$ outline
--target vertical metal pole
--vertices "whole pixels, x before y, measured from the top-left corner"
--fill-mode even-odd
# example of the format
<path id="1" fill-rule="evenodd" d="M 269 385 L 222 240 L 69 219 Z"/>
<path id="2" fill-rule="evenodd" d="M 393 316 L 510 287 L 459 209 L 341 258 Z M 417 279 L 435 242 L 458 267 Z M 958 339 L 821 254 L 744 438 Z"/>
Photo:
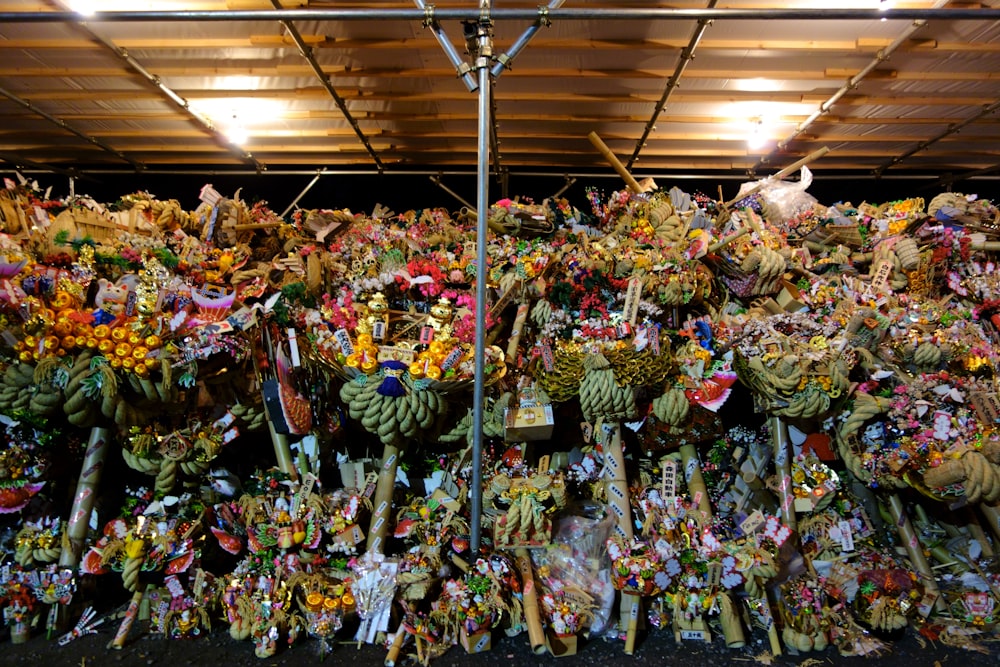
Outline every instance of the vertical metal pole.
<path id="1" fill-rule="evenodd" d="M 486 0 L 480 0 L 481 14 L 478 36 L 479 47 L 475 65 L 478 75 L 478 141 L 477 182 L 477 240 L 476 325 L 474 360 L 475 368 L 473 403 L 472 485 L 470 491 L 471 514 L 470 519 L 471 530 L 470 545 L 473 553 L 478 552 L 481 544 L 482 484 L 482 448 L 486 331 L 487 242 L 489 153 L 490 111 L 490 93 L 491 83 L 489 66 L 492 54 L 492 39 L 489 11 L 491 3 Z"/>

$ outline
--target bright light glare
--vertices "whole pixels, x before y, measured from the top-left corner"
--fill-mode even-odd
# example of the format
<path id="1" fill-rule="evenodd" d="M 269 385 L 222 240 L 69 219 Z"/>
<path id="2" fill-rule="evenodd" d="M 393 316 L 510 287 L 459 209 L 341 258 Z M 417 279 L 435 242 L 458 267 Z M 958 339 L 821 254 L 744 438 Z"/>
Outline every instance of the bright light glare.
<path id="1" fill-rule="evenodd" d="M 226 130 L 226 135 L 228 139 L 232 144 L 240 146 L 246 144 L 249 138 L 249 135 L 245 127 L 237 123 L 235 123 Z"/>
<path id="2" fill-rule="evenodd" d="M 98 8 L 98 3 L 94 0 L 74 0 L 74 1 L 67 3 L 69 10 L 84 16 L 90 16 L 94 15 Z"/>
<path id="3" fill-rule="evenodd" d="M 277 100 L 246 97 L 248 98 L 220 98 L 191 100 L 191 108 L 198 113 L 221 123 L 227 123 L 233 119 L 237 119 L 243 126 L 250 126 L 273 122 L 282 118 L 286 108 L 284 104 Z"/>
<path id="4" fill-rule="evenodd" d="M 747 140 L 747 145 L 750 150 L 759 150 L 765 146 L 767 139 L 762 118 L 751 119 L 752 125 Z"/>
<path id="5" fill-rule="evenodd" d="M 142 2 L 138 0 L 66 0 L 64 3 L 68 10 L 87 16 L 91 16 L 98 11 L 112 11 L 116 12 L 135 11 L 153 11 L 177 9 L 177 3 L 164 0 Z"/>

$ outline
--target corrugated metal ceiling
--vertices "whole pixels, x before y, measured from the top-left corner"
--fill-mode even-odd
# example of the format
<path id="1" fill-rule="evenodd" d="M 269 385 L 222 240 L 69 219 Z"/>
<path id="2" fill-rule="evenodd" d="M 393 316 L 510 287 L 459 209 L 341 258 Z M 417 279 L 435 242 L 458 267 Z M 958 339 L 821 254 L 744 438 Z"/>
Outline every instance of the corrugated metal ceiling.
<path id="1" fill-rule="evenodd" d="M 647 124 L 656 122 L 631 169 L 638 171 L 717 174 L 778 169 L 825 145 L 831 149 L 813 169 L 841 173 L 960 173 L 1000 168 L 1000 127 L 993 110 L 1000 100 L 1000 23 L 994 19 L 999 2 L 896 1 L 887 16 L 906 9 L 938 11 L 832 105 L 831 96 L 915 24 L 912 19 L 798 20 L 719 19 L 711 22 L 658 118 L 655 109 L 698 23 L 696 19 L 601 20 L 558 17 L 563 9 L 705 9 L 707 0 L 660 2 L 568 2 L 551 11 L 551 20 L 496 82 L 494 93 L 499 154 L 493 164 L 508 170 L 607 170 L 607 164 L 586 138 L 595 130 L 624 162 L 633 154 Z M 283 1 L 284 8 L 315 11 L 355 8 L 386 12 L 382 20 L 315 20 L 297 13 L 294 23 L 357 126 L 357 133 L 278 20 L 236 20 L 241 10 L 275 10 L 270 0 L 96 3 L 109 10 L 232 11 L 232 21 L 38 21 L 40 12 L 65 12 L 67 6 L 54 1 L 0 0 L 0 109 L 0 133 L 5 161 L 77 169 L 131 168 L 131 161 L 150 169 L 302 168 L 419 170 L 475 169 L 477 148 L 476 95 L 465 88 L 430 29 L 417 20 L 397 20 L 389 13 L 416 6 L 405 2 Z M 879 0 L 793 2 L 735 1 L 714 3 L 715 8 L 745 11 L 798 8 L 877 9 Z M 503 53 L 532 21 L 497 19 L 493 27 L 495 53 Z M 471 63 L 459 20 L 438 23 L 465 61 Z M 231 124 L 243 126 L 247 139 L 234 147 L 224 137 Z M 476 9 L 478 2 L 436 2 L 436 10 Z M 536 9 L 537 2 L 496 2 L 493 9 Z M 977 9 L 987 18 L 953 18 L 947 11 Z M 746 140 L 757 127 L 764 145 L 750 149 Z M 796 128 L 822 108 L 824 112 L 790 141 Z M 174 101 L 164 87 L 186 102 L 202 121 Z M 15 11 L 31 14 L 32 21 L 16 21 Z M 955 123 L 968 123 L 960 131 L 943 136 Z M 134 65 L 163 85 L 152 84 Z"/>

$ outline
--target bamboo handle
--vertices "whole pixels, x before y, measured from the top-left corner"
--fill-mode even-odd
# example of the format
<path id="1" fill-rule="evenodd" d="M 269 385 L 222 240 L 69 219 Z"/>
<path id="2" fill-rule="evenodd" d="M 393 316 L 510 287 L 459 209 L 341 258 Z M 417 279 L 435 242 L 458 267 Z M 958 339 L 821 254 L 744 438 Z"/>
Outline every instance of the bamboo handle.
<path id="1" fill-rule="evenodd" d="M 923 582 L 927 594 L 935 596 L 934 608 L 939 612 L 945 611 L 946 607 L 939 591 L 936 579 L 925 556 L 909 518 L 906 513 L 901 500 L 898 494 L 893 494 L 888 497 L 890 514 L 896 526 L 899 538 L 906 550 L 912 564 Z"/>
<path id="2" fill-rule="evenodd" d="M 794 505 L 794 494 L 792 486 L 791 467 L 791 444 L 787 424 L 779 417 L 770 417 L 770 424 L 774 450 L 773 454 L 777 470 L 779 483 L 782 521 L 794 532 L 797 528 L 797 520 Z"/>
<path id="3" fill-rule="evenodd" d="M 537 596 L 530 557 L 527 550 L 519 547 L 516 551 L 516 564 L 522 579 L 522 599 L 525 623 L 527 627 L 531 649 L 534 654 L 539 655 L 545 651 L 545 637 L 539 614 Z"/>
<path id="4" fill-rule="evenodd" d="M 602 155 L 623 179 L 631 191 L 637 194 L 642 193 L 643 190 L 641 186 L 609 148 L 595 132 L 591 131 L 588 135 L 588 138 L 592 144 Z"/>
<path id="5" fill-rule="evenodd" d="M 829 148 L 824 146 L 797 161 L 781 170 L 772 176 L 769 180 L 780 180 L 797 170 L 823 156 L 829 152 Z M 746 192 L 723 204 L 724 208 L 729 208 L 733 204 L 760 191 L 764 185 L 763 181 Z"/>
<path id="6" fill-rule="evenodd" d="M 237 224 L 226 228 L 238 231 L 248 230 L 267 229 L 280 227 L 283 223 L 271 222 L 273 223 L 255 223 Z"/>
<path id="7" fill-rule="evenodd" d="M 628 600 L 628 604 L 622 604 L 623 611 L 627 606 L 628 612 L 628 618 L 626 628 L 626 635 L 625 654 L 630 656 L 634 654 L 638 626 L 638 620 L 641 607 L 641 597 L 637 594 L 623 591 L 622 596 Z"/>

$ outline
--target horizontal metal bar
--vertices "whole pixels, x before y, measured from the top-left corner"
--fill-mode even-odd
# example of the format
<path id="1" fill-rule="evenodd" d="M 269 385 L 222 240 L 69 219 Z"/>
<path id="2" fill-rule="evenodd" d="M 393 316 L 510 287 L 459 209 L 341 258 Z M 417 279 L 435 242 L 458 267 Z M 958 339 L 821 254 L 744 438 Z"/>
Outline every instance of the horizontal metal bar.
<path id="1" fill-rule="evenodd" d="M 547 17 L 552 20 L 636 20 L 641 21 L 714 20 L 1000 20 L 1000 9 L 986 8 L 980 9 L 956 7 L 936 9 L 891 8 L 886 10 L 838 8 L 812 9 L 744 9 L 616 8 L 563 8 L 550 10 Z M 0 12 L 0 22 L 45 23 L 81 21 L 98 22 L 268 21 L 292 20 L 299 21 L 360 21 L 383 20 L 422 21 L 427 17 L 422 9 L 316 9 L 172 11 L 166 10 L 97 12 L 86 17 L 74 12 Z M 537 20 L 538 9 L 496 8 L 489 13 L 494 20 Z M 434 8 L 434 20 L 479 20 L 479 10 Z"/>
<path id="2" fill-rule="evenodd" d="M 372 170 L 339 170 L 325 169 L 319 172 L 307 169 L 258 171 L 244 169 L 228 171 L 214 170 L 147 169 L 141 173 L 145 176 L 197 176 L 218 177 L 241 176 L 368 176 L 383 178 L 388 176 L 405 177 L 452 176 L 463 177 L 476 177 L 477 173 L 472 170 L 441 171 L 437 170 L 405 171 L 388 171 L 380 173 Z M 637 179 L 649 178 L 658 179 L 667 182 L 672 180 L 683 181 L 692 180 L 747 181 L 749 177 L 744 172 L 727 174 L 707 173 L 637 173 L 633 174 Z M 602 180 L 607 179 L 621 179 L 616 173 L 561 172 L 528 171 L 508 173 L 511 178 L 568 178 Z M 84 169 L 79 170 L 80 176 L 134 175 L 135 171 L 124 169 Z M 911 180 L 940 179 L 941 173 L 929 174 L 897 174 L 883 175 L 881 180 Z M 854 174 L 824 174 L 816 177 L 824 180 L 871 180 L 871 175 L 868 171 Z M 19 170 L 23 173 L 42 173 L 49 170 L 30 170 Z M 491 172 L 490 177 L 498 177 L 496 173 Z"/>

